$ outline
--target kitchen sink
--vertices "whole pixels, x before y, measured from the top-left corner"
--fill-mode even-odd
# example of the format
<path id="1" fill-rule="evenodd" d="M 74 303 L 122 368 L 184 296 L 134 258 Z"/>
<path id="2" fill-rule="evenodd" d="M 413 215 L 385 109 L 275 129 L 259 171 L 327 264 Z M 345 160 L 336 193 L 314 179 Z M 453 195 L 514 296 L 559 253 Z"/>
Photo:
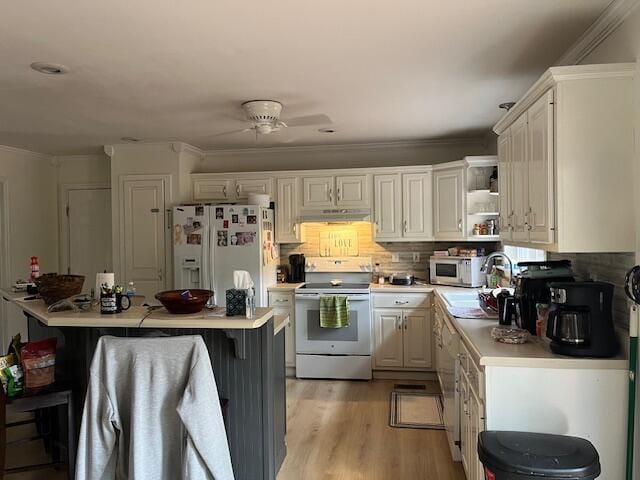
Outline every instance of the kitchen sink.
<path id="1" fill-rule="evenodd" d="M 475 292 L 455 293 L 443 293 L 443 296 L 449 305 L 453 307 L 479 307 L 478 293 L 474 291 Z"/>

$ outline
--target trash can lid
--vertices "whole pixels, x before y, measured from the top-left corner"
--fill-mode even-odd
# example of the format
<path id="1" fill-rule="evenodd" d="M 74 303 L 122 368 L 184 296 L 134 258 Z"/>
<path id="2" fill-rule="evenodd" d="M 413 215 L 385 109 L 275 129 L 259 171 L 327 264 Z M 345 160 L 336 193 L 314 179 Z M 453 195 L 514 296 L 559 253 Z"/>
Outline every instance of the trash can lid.
<path id="1" fill-rule="evenodd" d="M 576 437 L 548 434 L 502 431 L 484 431 L 479 434 L 478 447 L 479 458 L 484 465 L 499 472 L 515 473 L 543 478 L 566 479 L 595 479 L 600 473 L 599 455 L 593 445 L 587 440 Z"/>

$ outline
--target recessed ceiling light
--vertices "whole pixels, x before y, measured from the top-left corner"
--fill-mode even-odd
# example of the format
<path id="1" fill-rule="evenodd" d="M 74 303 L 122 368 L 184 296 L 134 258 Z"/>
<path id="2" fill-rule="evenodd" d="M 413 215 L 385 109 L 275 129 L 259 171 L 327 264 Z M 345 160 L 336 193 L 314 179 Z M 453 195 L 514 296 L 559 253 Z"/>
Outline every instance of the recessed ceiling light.
<path id="1" fill-rule="evenodd" d="M 140 140 L 139 138 L 128 136 L 124 136 L 126 137 L 121 137 L 121 140 L 127 142 L 139 142 Z"/>
<path id="2" fill-rule="evenodd" d="M 319 131 L 317 132 L 331 134 L 333 133 L 336 133 L 336 130 L 331 128 L 321 128 L 317 130 Z"/>
<path id="3" fill-rule="evenodd" d="M 60 64 L 51 63 L 43 62 L 35 62 L 30 65 L 32 69 L 36 71 L 44 74 L 55 75 L 61 75 L 66 73 L 70 70 L 67 66 Z"/>

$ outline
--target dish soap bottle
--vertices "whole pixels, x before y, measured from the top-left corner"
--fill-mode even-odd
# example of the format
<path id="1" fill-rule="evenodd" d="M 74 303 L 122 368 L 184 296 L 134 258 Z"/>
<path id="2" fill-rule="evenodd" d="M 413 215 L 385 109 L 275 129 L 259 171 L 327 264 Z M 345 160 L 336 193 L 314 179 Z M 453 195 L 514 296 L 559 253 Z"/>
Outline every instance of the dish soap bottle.
<path id="1" fill-rule="evenodd" d="M 487 285 L 491 288 L 497 288 L 500 282 L 498 271 L 495 265 L 492 268 L 489 279 L 489 285 Z"/>

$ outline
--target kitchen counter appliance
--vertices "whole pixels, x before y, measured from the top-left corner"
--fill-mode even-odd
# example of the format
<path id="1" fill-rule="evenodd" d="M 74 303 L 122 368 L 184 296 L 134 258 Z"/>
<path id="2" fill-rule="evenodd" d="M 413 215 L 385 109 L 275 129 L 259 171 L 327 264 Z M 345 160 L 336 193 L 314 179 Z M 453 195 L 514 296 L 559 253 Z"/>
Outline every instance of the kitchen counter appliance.
<path id="1" fill-rule="evenodd" d="M 485 257 L 442 256 L 441 256 L 432 256 L 430 259 L 430 284 L 436 284 L 467 287 L 481 287 L 485 282 L 485 276 L 481 271 Z"/>
<path id="2" fill-rule="evenodd" d="M 371 358 L 372 351 L 371 334 L 370 284 L 372 272 L 372 262 L 370 257 L 308 257 L 306 264 L 306 283 L 295 290 L 296 346 L 296 377 L 302 378 L 365 379 L 372 379 Z M 320 328 L 320 297 L 326 295 L 347 295 L 350 321 L 348 326 L 341 328 Z"/>
<path id="3" fill-rule="evenodd" d="M 305 282 L 305 268 L 306 262 L 304 254 L 293 254 L 289 256 L 290 274 L 289 283 L 300 283 Z"/>
<path id="4" fill-rule="evenodd" d="M 403 273 L 394 273 L 390 275 L 389 279 L 389 283 L 393 285 L 408 286 L 414 284 L 415 280 L 414 276 L 410 274 L 402 272 Z"/>
<path id="5" fill-rule="evenodd" d="M 517 319 L 518 327 L 528 330 L 532 335 L 536 335 L 536 324 L 537 316 L 536 303 L 549 304 L 551 295 L 549 285 L 553 282 L 572 282 L 574 278 L 570 260 L 557 260 L 559 261 L 521 262 L 517 265 L 523 270 L 516 278 L 515 298 L 518 312 Z"/>
<path id="6" fill-rule="evenodd" d="M 546 334 L 552 341 L 550 346 L 553 353 L 582 357 L 611 357 L 618 353 L 618 344 L 612 317 L 612 302 L 614 286 L 607 282 L 585 281 L 583 282 L 555 282 L 550 284 L 551 297 L 551 307 Z"/>

